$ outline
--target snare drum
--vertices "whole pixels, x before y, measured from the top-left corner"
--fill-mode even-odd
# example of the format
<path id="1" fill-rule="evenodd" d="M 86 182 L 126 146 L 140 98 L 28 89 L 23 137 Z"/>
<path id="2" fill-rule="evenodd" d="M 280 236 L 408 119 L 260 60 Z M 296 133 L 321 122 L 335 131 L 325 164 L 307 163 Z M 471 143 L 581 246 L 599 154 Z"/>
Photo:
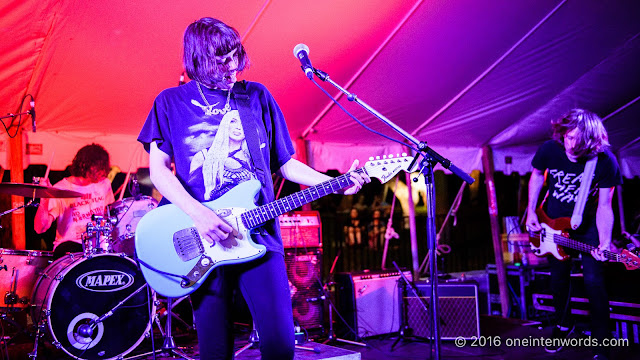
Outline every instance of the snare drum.
<path id="1" fill-rule="evenodd" d="M 2 296 L 0 307 L 5 310 L 9 309 L 20 310 L 26 308 L 29 303 L 31 293 L 38 277 L 49 264 L 53 257 L 53 252 L 47 251 L 17 250 L 9 249 L 0 249 L 0 296 Z"/>
<path id="2" fill-rule="evenodd" d="M 127 198 L 117 201 L 109 206 L 111 216 L 115 216 L 117 218 L 112 235 L 112 250 L 115 252 L 121 252 L 133 257 L 135 250 L 134 238 L 136 227 L 141 218 L 147 213 L 157 207 L 158 203 L 152 196 L 142 196 Z"/>
<path id="3" fill-rule="evenodd" d="M 120 359 L 138 346 L 149 332 L 151 327 L 150 314 L 155 314 L 155 305 L 154 296 L 148 297 L 146 283 L 141 273 L 133 260 L 121 254 L 98 254 L 90 257 L 68 254 L 52 263 L 38 279 L 32 297 L 34 323 L 46 322 L 48 334 L 52 337 L 53 342 L 73 358 L 80 359 Z M 91 322 L 101 317 L 105 318 L 92 326 Z"/>

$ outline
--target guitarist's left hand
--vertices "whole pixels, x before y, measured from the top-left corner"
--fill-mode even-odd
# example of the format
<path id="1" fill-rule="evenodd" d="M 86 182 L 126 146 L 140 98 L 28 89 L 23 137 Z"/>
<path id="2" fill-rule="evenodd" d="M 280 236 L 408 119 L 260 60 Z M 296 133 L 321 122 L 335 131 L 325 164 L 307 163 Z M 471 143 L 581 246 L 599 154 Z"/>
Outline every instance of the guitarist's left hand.
<path id="1" fill-rule="evenodd" d="M 607 257 L 605 255 L 604 250 L 606 250 L 611 251 L 610 246 L 605 246 L 601 244 L 598 247 L 591 251 L 591 254 L 596 260 L 601 261 L 608 261 Z"/>
<path id="2" fill-rule="evenodd" d="M 356 170 L 360 162 L 356 159 L 352 164 L 348 172 L 350 173 L 350 180 L 355 184 L 345 189 L 339 193 L 346 195 L 352 195 L 358 192 L 362 187 L 365 183 L 369 183 L 371 180 L 369 176 L 365 173 L 359 174 L 353 170 Z"/>

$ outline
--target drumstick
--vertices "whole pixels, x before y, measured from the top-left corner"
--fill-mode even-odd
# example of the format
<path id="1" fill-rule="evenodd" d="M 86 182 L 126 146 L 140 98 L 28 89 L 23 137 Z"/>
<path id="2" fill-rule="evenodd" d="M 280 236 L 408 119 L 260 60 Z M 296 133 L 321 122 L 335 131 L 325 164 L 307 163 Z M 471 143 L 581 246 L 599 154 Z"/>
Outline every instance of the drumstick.
<path id="1" fill-rule="evenodd" d="M 119 200 L 122 200 L 130 177 L 132 165 L 132 163 L 130 163 L 128 172 L 127 173 L 124 182 L 122 186 L 122 189 L 119 196 Z"/>
<path id="2" fill-rule="evenodd" d="M 48 179 L 48 178 L 50 171 L 53 158 L 54 158 L 55 150 L 51 152 L 52 153 L 44 176 L 43 179 Z"/>

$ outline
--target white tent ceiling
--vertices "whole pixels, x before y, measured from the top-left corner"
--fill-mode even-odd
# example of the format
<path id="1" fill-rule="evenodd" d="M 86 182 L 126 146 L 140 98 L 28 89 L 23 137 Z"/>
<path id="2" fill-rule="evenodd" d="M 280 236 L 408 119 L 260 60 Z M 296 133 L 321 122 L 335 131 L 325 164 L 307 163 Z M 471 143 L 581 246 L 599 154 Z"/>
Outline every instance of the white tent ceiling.
<path id="1" fill-rule="evenodd" d="M 190 22 L 206 15 L 218 18 L 237 28 L 243 37 L 252 65 L 241 78 L 264 83 L 272 92 L 285 113 L 292 137 L 306 139 L 311 164 L 320 170 L 334 168 L 345 170 L 353 159 L 400 151 L 398 146 L 358 126 L 303 76 L 291 49 L 300 42 L 309 45 L 312 64 L 328 73 L 332 79 L 417 138 L 425 141 L 467 172 L 480 167 L 480 148 L 491 145 L 497 169 L 503 168 L 505 156 L 512 156 L 515 170 L 527 171 L 534 148 L 549 137 L 549 121 L 576 106 L 590 109 L 604 117 L 614 151 L 619 153 L 625 177 L 640 175 L 640 26 L 640 2 L 632 0 L 605 1 L 595 0 L 464 0 L 454 1 L 326 0 L 156 1 L 9 0 L 0 5 L 0 102 L 3 113 L 17 113 L 26 93 L 36 99 L 37 132 L 31 132 L 31 120 L 24 116 L 25 144 L 42 144 L 42 152 L 25 155 L 25 163 L 47 164 L 54 152 L 53 169 L 64 169 L 80 146 L 90 142 L 103 143 L 112 155 L 112 162 L 124 170 L 146 165 L 146 156 L 135 140 L 155 96 L 164 88 L 177 85 L 181 71 L 181 43 L 183 31 Z M 400 138 L 357 104 L 344 105 L 358 117 L 375 130 Z M 322 86 L 336 96 L 339 92 L 325 82 Z M 8 152 L 5 135 L 0 152 Z M 6 158 L 0 154 L 0 164 L 6 167 Z M 339 101 L 349 103 L 343 95 Z"/>

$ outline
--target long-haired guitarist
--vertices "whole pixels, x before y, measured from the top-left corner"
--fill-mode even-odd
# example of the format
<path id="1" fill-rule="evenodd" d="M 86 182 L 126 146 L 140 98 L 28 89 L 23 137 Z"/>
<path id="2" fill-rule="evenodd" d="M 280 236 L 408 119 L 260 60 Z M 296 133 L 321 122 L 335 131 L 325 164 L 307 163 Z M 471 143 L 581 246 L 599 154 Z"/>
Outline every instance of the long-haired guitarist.
<path id="1" fill-rule="evenodd" d="M 544 183 L 545 171 L 547 172 L 548 193 L 544 202 L 544 212 L 552 219 L 572 216 L 583 177 L 586 161 L 597 156 L 597 160 L 580 226 L 574 231 L 570 231 L 571 238 L 596 247 L 590 254 L 583 254 L 582 259 L 584 281 L 590 304 L 592 336 L 600 340 L 611 337 L 609 326 L 609 305 L 605 285 L 603 261 L 607 261 L 602 251 L 610 249 L 614 217 L 612 202 L 615 186 L 622 183 L 621 173 L 616 160 L 609 150 L 608 136 L 600 118 L 592 112 L 581 109 L 573 109 L 568 114 L 551 122 L 554 139 L 544 143 L 537 151 L 532 161 L 533 169 L 529 184 L 527 219 L 526 224 L 529 231 L 538 231 L 542 230 L 539 218 L 536 214 L 537 201 Z M 551 286 L 554 298 L 556 325 L 554 329 L 554 337 L 567 337 L 573 328 L 568 312 L 571 261 L 560 261 L 549 255 L 551 267 Z M 607 357 L 606 348 L 597 347 L 594 358 L 603 359 Z M 549 346 L 545 348 L 548 352 L 557 352 L 561 348 Z"/>
<path id="2" fill-rule="evenodd" d="M 157 97 L 138 139 L 150 153 L 150 178 L 163 196 L 191 217 L 199 234 L 211 243 L 224 241 L 234 229 L 200 202 L 214 200 L 245 181 L 260 180 L 262 187 L 255 204 L 263 205 L 274 200 L 271 173 L 278 172 L 286 179 L 309 187 L 331 179 L 292 158 L 293 147 L 282 112 L 271 94 L 262 84 L 237 80 L 236 76 L 248 65 L 248 58 L 237 30 L 218 20 L 211 18 L 202 18 L 189 25 L 185 31 L 183 64 L 192 82 L 162 91 Z M 284 259 L 284 251 L 277 221 L 270 221 L 251 236 L 268 250 L 266 255 L 250 262 L 216 268 L 192 296 L 198 333 L 200 359 L 232 359 L 234 347 L 231 313 L 232 294 L 237 289 L 242 292 L 250 310 L 259 334 L 262 359 L 294 359 L 294 332 L 291 300 Z M 355 184 L 345 189 L 343 194 L 355 194 L 370 178 L 353 172 L 350 180 Z M 355 160 L 351 170 L 358 166 Z M 171 164 L 175 162 L 175 175 Z"/>

